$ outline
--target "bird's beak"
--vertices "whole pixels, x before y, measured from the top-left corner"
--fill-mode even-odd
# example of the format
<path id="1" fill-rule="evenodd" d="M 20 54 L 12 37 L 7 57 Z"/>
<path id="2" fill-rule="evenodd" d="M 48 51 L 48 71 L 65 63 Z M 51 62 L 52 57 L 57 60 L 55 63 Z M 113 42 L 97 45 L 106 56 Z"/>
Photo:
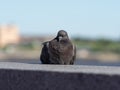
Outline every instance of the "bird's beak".
<path id="1" fill-rule="evenodd" d="M 60 40 L 61 42 L 62 36 L 57 37 L 59 38 L 59 42 Z"/>

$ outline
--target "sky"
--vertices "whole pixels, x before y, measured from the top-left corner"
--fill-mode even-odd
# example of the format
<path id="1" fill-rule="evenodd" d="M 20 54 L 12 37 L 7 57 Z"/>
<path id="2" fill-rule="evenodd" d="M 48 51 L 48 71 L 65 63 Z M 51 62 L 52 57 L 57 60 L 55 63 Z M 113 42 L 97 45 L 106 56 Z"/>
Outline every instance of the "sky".
<path id="1" fill-rule="evenodd" d="M 116 38 L 120 38 L 120 0 L 0 0 L 0 25 L 5 24 L 13 24 L 17 25 L 20 29 L 20 33 L 23 35 L 55 35 L 58 31 L 59 30 L 66 30 L 70 36 L 75 36 L 90 37 L 94 38 L 99 37 Z"/>

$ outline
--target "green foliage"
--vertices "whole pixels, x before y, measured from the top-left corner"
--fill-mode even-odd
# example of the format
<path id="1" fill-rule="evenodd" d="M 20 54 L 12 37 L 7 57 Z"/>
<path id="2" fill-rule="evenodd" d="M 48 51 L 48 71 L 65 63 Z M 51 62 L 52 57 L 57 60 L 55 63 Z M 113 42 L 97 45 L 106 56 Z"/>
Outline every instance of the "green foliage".
<path id="1" fill-rule="evenodd" d="M 26 43 L 28 44 L 23 44 L 19 45 L 19 48 L 22 49 L 26 50 L 30 50 L 34 49 L 34 44 L 32 43 Z"/>
<path id="2" fill-rule="evenodd" d="M 74 38 L 73 41 L 76 45 L 78 48 L 88 48 L 92 51 L 100 51 L 107 52 L 111 52 L 114 53 L 112 52 L 116 53 L 120 53 L 120 42 L 107 39 L 102 39 L 92 40 L 88 39 Z"/>

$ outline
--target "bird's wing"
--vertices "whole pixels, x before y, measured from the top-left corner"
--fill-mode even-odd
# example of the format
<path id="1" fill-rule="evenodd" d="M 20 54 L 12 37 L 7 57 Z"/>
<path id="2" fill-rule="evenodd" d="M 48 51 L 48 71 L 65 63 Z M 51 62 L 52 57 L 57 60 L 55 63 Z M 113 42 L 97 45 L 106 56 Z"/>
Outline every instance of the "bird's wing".
<path id="1" fill-rule="evenodd" d="M 44 41 L 43 46 L 41 53 L 40 59 L 43 64 L 49 64 L 50 63 L 49 60 L 49 52 L 48 54 L 49 47 L 48 46 L 49 42 L 45 42 Z"/>
<path id="2" fill-rule="evenodd" d="M 74 64 L 74 62 L 76 58 L 76 47 L 77 46 L 73 45 L 73 57 L 70 63 L 70 64 Z"/>

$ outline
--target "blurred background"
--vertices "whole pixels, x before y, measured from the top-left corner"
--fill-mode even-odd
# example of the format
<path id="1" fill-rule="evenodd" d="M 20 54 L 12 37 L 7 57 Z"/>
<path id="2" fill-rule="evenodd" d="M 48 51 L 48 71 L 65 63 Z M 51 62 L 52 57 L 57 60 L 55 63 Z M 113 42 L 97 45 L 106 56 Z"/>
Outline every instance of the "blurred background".
<path id="1" fill-rule="evenodd" d="M 90 65 L 112 65 L 119 66 L 120 64 L 120 1 L 118 0 L 70 0 L 63 0 L 57 1 L 53 0 L 47 1 L 49 0 L 30 0 L 22 0 L 18 1 L 14 0 L 0 0 L 0 55 L 0 61 L 3 62 L 9 62 L 32 63 L 40 63 L 39 59 L 43 42 L 48 41 L 54 38 L 59 30 L 65 30 L 67 31 L 69 36 L 72 41 L 77 47 L 77 59 L 75 63 L 75 64 Z"/>

